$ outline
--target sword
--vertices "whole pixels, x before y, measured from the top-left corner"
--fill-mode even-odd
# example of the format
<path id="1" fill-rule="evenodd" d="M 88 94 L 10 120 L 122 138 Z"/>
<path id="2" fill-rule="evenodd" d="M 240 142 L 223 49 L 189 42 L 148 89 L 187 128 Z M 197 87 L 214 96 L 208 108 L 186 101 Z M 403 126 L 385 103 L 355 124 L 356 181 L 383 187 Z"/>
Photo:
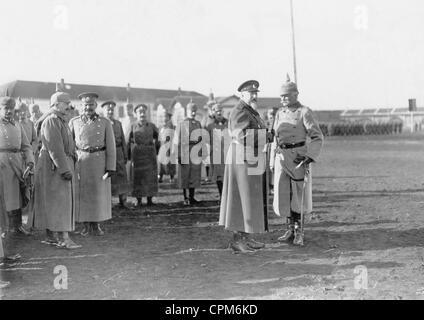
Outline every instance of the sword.
<path id="1" fill-rule="evenodd" d="M 301 245 L 303 246 L 304 227 L 304 204 L 305 200 L 306 186 L 307 186 L 310 169 L 309 164 L 305 166 L 305 172 L 303 186 L 302 190 L 301 209 L 301 229 L 302 239 L 302 243 Z M 304 162 L 303 160 L 301 164 Z"/>

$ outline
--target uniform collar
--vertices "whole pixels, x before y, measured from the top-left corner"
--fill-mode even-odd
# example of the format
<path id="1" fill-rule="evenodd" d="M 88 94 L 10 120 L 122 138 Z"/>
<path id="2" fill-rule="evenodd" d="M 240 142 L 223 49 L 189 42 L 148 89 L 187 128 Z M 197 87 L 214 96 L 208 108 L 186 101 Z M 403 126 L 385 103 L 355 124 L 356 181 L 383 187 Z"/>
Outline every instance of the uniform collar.
<path id="1" fill-rule="evenodd" d="M 96 113 L 90 118 L 85 115 L 81 115 L 81 118 L 83 122 L 87 122 L 92 121 L 92 122 L 96 121 L 99 117 L 100 116 Z"/>
<path id="2" fill-rule="evenodd" d="M 298 109 L 302 107 L 302 104 L 301 106 L 300 102 L 297 101 L 297 102 L 291 105 L 284 108 L 286 110 L 290 110 L 292 109 L 293 111 L 297 111 Z"/>
<path id="3" fill-rule="evenodd" d="M 259 113 L 254 109 L 253 108 L 253 107 L 242 100 L 240 100 L 241 104 L 252 113 L 257 116 L 259 116 Z"/>

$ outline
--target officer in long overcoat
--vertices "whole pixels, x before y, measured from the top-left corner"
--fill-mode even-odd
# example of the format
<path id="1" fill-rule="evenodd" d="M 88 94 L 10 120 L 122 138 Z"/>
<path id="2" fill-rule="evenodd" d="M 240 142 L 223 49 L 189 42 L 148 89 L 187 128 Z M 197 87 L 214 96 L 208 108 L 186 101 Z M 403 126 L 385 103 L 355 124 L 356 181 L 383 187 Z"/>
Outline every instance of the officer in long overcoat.
<path id="1" fill-rule="evenodd" d="M 161 145 L 158 155 L 159 171 L 159 182 L 163 182 L 163 175 L 170 175 L 170 183 L 174 183 L 174 177 L 176 173 L 176 164 L 172 161 L 171 156 L 171 147 L 175 131 L 175 127 L 171 120 L 172 114 L 167 111 L 166 115 L 165 125 L 159 131 L 159 141 Z"/>
<path id="2" fill-rule="evenodd" d="M 323 146 L 323 135 L 311 109 L 301 104 L 298 100 L 298 93 L 297 85 L 290 81 L 289 76 L 281 88 L 281 100 L 283 107 L 277 112 L 273 128 L 275 135 L 272 151 L 270 167 L 274 169 L 274 198 L 273 205 L 274 211 L 277 215 L 286 217 L 288 229 L 278 241 L 292 241 L 296 245 L 303 245 L 303 234 L 301 230 L 301 210 L 305 214 L 312 212 L 312 179 L 309 165 L 317 160 Z"/>
<path id="3" fill-rule="evenodd" d="M 130 143 L 130 158 L 132 162 L 133 170 L 133 190 L 132 195 L 137 198 L 138 204 L 136 205 L 141 206 L 143 197 L 147 197 L 147 205 L 149 206 L 153 205 L 153 197 L 157 195 L 158 191 L 158 176 L 157 153 L 156 148 L 158 140 L 159 131 L 155 125 L 147 120 L 147 116 L 148 106 L 144 104 L 138 104 L 134 110 L 137 117 L 137 122 L 133 124 L 129 139 Z"/>
<path id="4" fill-rule="evenodd" d="M 212 179 L 217 185 L 220 197 L 222 197 L 222 193 L 223 181 L 225 169 L 225 162 L 226 156 L 228 149 L 230 140 L 228 128 L 228 120 L 222 116 L 222 106 L 217 103 L 211 107 L 214 115 L 214 121 L 207 126 L 207 130 L 209 135 L 210 146 L 210 160 L 212 172 L 211 173 Z"/>
<path id="5" fill-rule="evenodd" d="M 22 225 L 22 208 L 28 204 L 31 196 L 26 184 L 26 180 L 23 174 L 32 171 L 34 164 L 34 160 L 33 151 L 25 133 L 23 128 L 19 124 L 14 122 L 14 111 L 16 104 L 15 99 L 8 97 L 2 97 L 0 100 L 0 165 L 3 172 L 4 186 L 4 197 L 6 204 L 6 209 L 8 212 L 10 232 L 19 232 L 28 235 L 29 233 Z"/>
<path id="6" fill-rule="evenodd" d="M 72 133 L 75 140 L 78 159 L 76 166 L 76 221 L 85 223 L 80 235 L 86 236 L 92 231 L 94 235 L 103 235 L 104 233 L 100 226 L 100 222 L 108 220 L 112 218 L 111 197 L 111 175 L 116 171 L 116 151 L 114 134 L 111 122 L 106 118 L 98 115 L 95 111 L 97 104 L 98 95 L 95 93 L 82 93 L 77 97 L 83 102 L 83 114 L 72 119 L 69 124 Z"/>
<path id="7" fill-rule="evenodd" d="M 127 174 L 126 165 L 128 161 L 128 152 L 123 129 L 121 122 L 115 119 L 114 114 L 116 103 L 113 101 L 106 101 L 100 106 L 106 109 L 106 116 L 110 121 L 112 125 L 115 139 L 116 149 L 116 172 L 112 175 L 111 179 L 112 189 L 112 196 L 119 197 L 119 203 L 121 207 L 126 209 L 130 209 L 127 203 L 127 195 L 131 190 L 131 186 L 129 182 Z"/>
<path id="8" fill-rule="evenodd" d="M 267 230 L 267 222 L 266 165 L 265 147 L 266 139 L 266 125 L 257 111 L 252 108 L 251 104 L 256 103 L 259 85 L 258 81 L 250 80 L 242 84 L 238 89 L 241 96 L 240 101 L 231 111 L 229 119 L 229 133 L 232 139 L 227 155 L 223 186 L 223 191 L 220 209 L 219 225 L 225 226 L 225 230 L 234 231 L 234 238 L 230 245 L 235 252 L 247 252 L 265 247 L 263 243 L 259 243 L 248 236 L 248 234 L 263 233 Z"/>
<path id="9" fill-rule="evenodd" d="M 195 189 L 200 187 L 201 183 L 201 166 L 203 154 L 202 145 L 202 130 L 201 123 L 195 119 L 198 108 L 196 104 L 190 102 L 187 106 L 187 118 L 178 124 L 175 132 L 173 144 L 173 154 L 175 154 L 178 161 L 177 169 L 178 183 L 178 188 L 183 189 L 184 203 L 186 205 L 196 205 L 199 201 L 194 198 L 195 194 Z M 187 190 L 188 189 L 189 193 L 187 196 Z"/>
<path id="10" fill-rule="evenodd" d="M 75 166 L 76 156 L 74 140 L 66 118 L 71 106 L 71 99 L 68 93 L 61 92 L 57 92 L 51 96 L 50 110 L 38 120 L 36 124 L 42 144 L 40 155 L 36 168 L 35 181 L 33 227 L 42 230 L 46 230 L 47 238 L 43 243 L 55 245 L 69 249 L 76 249 L 81 247 L 71 240 L 69 233 L 75 230 Z"/>

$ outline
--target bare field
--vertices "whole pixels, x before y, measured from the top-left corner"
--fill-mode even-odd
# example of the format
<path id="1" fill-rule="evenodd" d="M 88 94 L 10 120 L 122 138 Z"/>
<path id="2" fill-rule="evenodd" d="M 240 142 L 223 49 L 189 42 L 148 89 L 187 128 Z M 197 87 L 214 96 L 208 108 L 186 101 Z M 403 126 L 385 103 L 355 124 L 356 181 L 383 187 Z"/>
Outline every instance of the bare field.
<path id="1" fill-rule="evenodd" d="M 219 208 L 217 188 L 212 184 L 204 185 L 197 193 L 197 198 L 204 201 L 200 206 L 189 208 L 182 206 L 182 194 L 165 183 L 161 185 L 160 196 L 155 199 L 158 205 L 137 211 L 114 210 L 114 218 L 105 225 L 106 236 L 102 237 L 89 237 L 73 236 L 76 242 L 83 245 L 82 249 L 72 251 L 46 246 L 40 242 L 45 236 L 39 231 L 32 237 L 16 237 L 13 245 L 24 257 L 19 263 L 0 265 L 1 278 L 12 283 L 10 287 L 0 292 L 1 299 L 424 299 L 424 135 L 403 135 L 379 137 L 327 138 L 320 162 L 313 167 L 314 199 L 314 216 L 307 216 L 306 246 L 301 248 L 275 242 L 283 228 L 283 220 L 274 215 L 270 217 L 270 233 L 255 237 L 267 243 L 266 249 L 251 254 L 235 255 L 227 248 L 231 235 L 217 225 Z M 54 268 L 59 265 L 66 266 L 68 273 L 68 290 L 56 290 Z"/>

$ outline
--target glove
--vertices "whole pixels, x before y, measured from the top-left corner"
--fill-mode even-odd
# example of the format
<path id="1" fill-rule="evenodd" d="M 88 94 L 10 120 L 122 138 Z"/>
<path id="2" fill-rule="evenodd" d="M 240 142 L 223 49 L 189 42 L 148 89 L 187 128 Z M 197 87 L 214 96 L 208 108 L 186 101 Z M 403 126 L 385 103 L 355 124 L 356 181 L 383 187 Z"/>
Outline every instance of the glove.
<path id="1" fill-rule="evenodd" d="M 295 160 L 292 161 L 297 165 L 300 164 L 303 160 L 305 166 L 306 165 L 307 165 L 313 162 L 314 161 L 310 158 L 305 156 L 298 155 Z"/>
<path id="2" fill-rule="evenodd" d="M 61 176 L 63 180 L 68 181 L 72 180 L 72 178 L 73 176 L 71 172 L 68 171 L 63 173 L 62 172 Z"/>
<path id="3" fill-rule="evenodd" d="M 114 171 L 107 170 L 105 171 L 104 180 L 107 180 L 105 179 L 110 178 L 114 173 Z"/>

